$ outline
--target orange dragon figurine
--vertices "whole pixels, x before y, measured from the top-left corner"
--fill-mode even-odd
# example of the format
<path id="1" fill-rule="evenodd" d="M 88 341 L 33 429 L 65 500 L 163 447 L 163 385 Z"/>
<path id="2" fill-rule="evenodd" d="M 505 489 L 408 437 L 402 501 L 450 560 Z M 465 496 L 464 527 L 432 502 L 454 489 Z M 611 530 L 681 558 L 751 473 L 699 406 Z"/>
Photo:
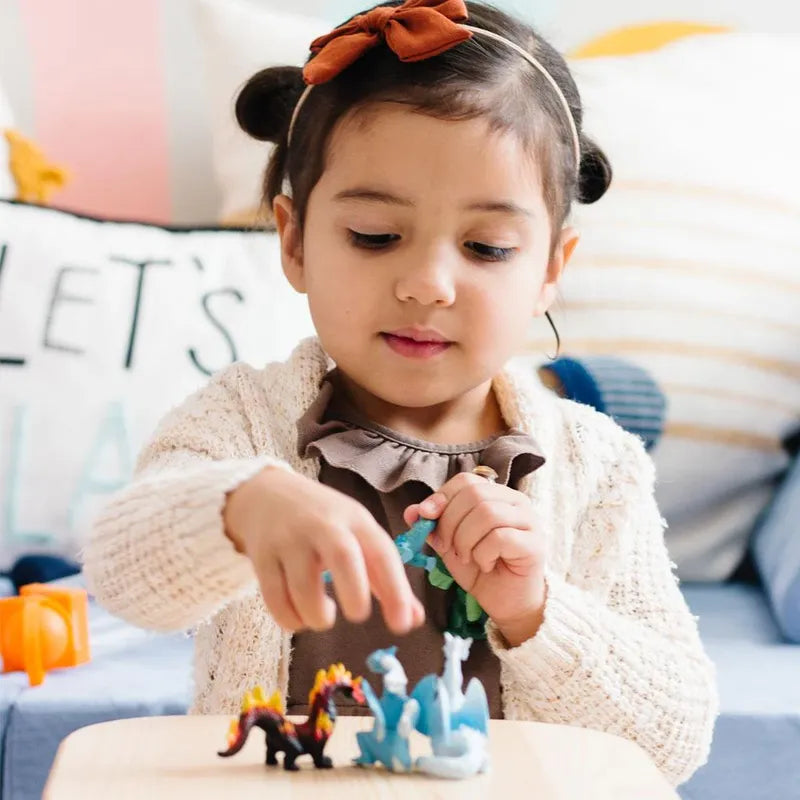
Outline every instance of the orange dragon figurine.
<path id="1" fill-rule="evenodd" d="M 316 768 L 332 768 L 332 760 L 323 754 L 324 748 L 333 731 L 336 715 L 334 696 L 339 690 L 361 703 L 365 702 L 360 677 L 353 679 L 351 673 L 340 663 L 318 671 L 314 685 L 309 694 L 310 715 L 303 723 L 294 723 L 284 717 L 285 711 L 280 694 L 277 690 L 268 700 L 260 686 L 246 693 L 243 702 L 240 716 L 231 722 L 228 738 L 228 749 L 217 754 L 223 757 L 233 756 L 242 749 L 252 728 L 258 727 L 265 731 L 266 747 L 266 764 L 272 766 L 278 764 L 276 756 L 280 752 L 284 753 L 283 765 L 286 770 L 299 770 L 295 760 L 302 754 L 311 755 Z"/>

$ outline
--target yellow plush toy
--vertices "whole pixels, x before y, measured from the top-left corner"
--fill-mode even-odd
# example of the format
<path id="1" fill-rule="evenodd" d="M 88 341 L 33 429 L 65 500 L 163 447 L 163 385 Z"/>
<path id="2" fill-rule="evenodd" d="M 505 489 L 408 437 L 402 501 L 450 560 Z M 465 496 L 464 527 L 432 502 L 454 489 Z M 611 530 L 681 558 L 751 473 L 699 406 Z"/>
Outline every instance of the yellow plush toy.
<path id="1" fill-rule="evenodd" d="M 49 162 L 39 148 L 17 131 L 8 129 L 4 133 L 9 146 L 9 167 L 17 188 L 16 200 L 40 204 L 46 204 L 53 192 L 64 186 L 68 178 L 67 170 Z"/>

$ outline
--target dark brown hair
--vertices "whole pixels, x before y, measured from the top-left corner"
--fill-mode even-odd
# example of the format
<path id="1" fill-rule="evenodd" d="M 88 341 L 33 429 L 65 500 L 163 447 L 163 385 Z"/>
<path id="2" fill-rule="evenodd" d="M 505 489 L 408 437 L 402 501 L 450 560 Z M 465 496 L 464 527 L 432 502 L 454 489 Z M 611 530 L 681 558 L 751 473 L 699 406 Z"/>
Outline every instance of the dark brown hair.
<path id="1" fill-rule="evenodd" d="M 301 231 L 310 193 L 324 171 L 327 145 L 335 125 L 343 116 L 371 103 L 385 101 L 403 103 L 420 112 L 445 119 L 486 118 L 492 129 L 513 131 L 535 155 L 542 172 L 544 198 L 550 214 L 554 238 L 568 214 L 573 200 L 589 204 L 603 196 L 611 180 L 611 166 L 602 151 L 582 133 L 582 108 L 578 90 L 563 57 L 528 25 L 484 3 L 466 2 L 470 25 L 500 34 L 533 54 L 558 84 L 570 106 L 580 136 L 581 154 L 580 170 L 576 171 L 572 135 L 555 92 L 537 70 L 508 46 L 478 35 L 430 59 L 405 64 L 384 44 L 370 50 L 332 80 L 314 87 L 304 102 L 292 133 L 291 147 L 286 144 L 291 115 L 304 87 L 300 67 L 271 67 L 253 75 L 238 94 L 235 113 L 242 129 L 254 138 L 276 143 L 264 177 L 263 200 L 270 206 L 288 178 Z M 380 5 L 398 6 L 401 0 L 393 0 Z"/>

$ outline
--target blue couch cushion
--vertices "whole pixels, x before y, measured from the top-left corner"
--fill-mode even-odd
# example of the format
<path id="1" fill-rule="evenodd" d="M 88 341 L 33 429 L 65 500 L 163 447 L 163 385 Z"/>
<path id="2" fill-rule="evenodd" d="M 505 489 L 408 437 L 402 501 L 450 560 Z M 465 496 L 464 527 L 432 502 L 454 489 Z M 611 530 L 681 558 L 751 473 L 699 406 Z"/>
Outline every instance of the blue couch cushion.
<path id="1" fill-rule="evenodd" d="M 798 457 L 778 491 L 774 500 L 754 534 L 752 550 L 754 559 L 759 571 L 779 627 L 787 639 L 800 643 L 800 457 Z"/>
<path id="2" fill-rule="evenodd" d="M 693 613 L 699 617 L 700 633 L 707 651 L 716 666 L 720 697 L 720 710 L 709 760 L 679 792 L 685 800 L 752 800 L 800 797 L 800 646 L 784 641 L 761 588 L 743 584 L 710 584 L 706 585 L 682 585 L 684 594 Z"/>
<path id="3" fill-rule="evenodd" d="M 29 688 L 25 674 L 15 673 L 0 676 L 0 715 L 4 715 L 5 745 L 2 764 L 2 800 L 29 800 L 40 797 L 56 751 L 62 739 L 80 727 L 120 718 L 185 713 L 190 702 L 193 641 L 184 634 L 157 634 L 134 627 L 111 615 L 90 599 L 89 610 L 91 661 L 76 668 L 50 672 L 41 686 Z M 81 585 L 82 577 L 77 576 L 56 582 L 64 585 Z"/>
<path id="4" fill-rule="evenodd" d="M 0 674 L 0 759 L 4 759 L 6 744 L 6 733 L 12 710 L 20 694 L 24 691 L 28 684 L 27 675 L 20 673 L 11 673 L 7 674 Z M 0 797 L 2 797 L 2 786 L 0 781 Z M 4 769 L 0 766 L 0 778 Z M 0 760 L 0 765 L 4 762 Z"/>

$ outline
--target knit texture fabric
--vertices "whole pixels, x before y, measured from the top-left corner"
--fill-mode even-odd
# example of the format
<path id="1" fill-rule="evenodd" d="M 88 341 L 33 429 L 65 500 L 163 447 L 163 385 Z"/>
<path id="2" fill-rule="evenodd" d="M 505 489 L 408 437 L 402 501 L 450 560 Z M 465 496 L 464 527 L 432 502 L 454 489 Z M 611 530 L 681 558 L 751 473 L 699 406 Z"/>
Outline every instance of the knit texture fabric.
<path id="1" fill-rule="evenodd" d="M 606 356 L 586 356 L 579 358 L 561 357 L 545 366 L 559 377 L 567 397 L 577 402 L 588 404 L 612 417 L 621 427 L 641 437 L 648 451 L 657 443 L 664 430 L 666 407 L 666 397 L 649 373 L 641 367 L 624 360 Z"/>
<path id="2" fill-rule="evenodd" d="M 545 542 L 548 593 L 543 624 L 535 637 L 512 649 L 490 621 L 487 627 L 490 645 L 500 661 L 505 717 L 592 727 L 638 742 L 673 785 L 684 781 L 707 759 L 718 705 L 714 668 L 703 649 L 695 621 L 682 596 L 664 544 L 664 524 L 653 497 L 654 469 L 641 441 L 592 408 L 555 397 L 524 369 L 508 366 L 494 378 L 493 388 L 506 423 L 535 436 L 548 463 L 521 481 L 519 489 L 528 495 Z M 317 479 L 320 461 L 298 456 L 296 422 L 317 396 L 323 376 L 333 365 L 315 337 L 302 342 L 287 361 L 257 369 L 241 364 L 233 365 L 167 415 L 138 459 L 134 482 L 111 498 L 93 526 L 83 557 L 89 588 L 107 609 L 134 624 L 157 630 L 195 630 L 194 712 L 236 714 L 244 692 L 257 684 L 286 693 L 292 639 L 267 615 L 249 559 L 236 551 L 223 530 L 222 514 L 227 493 L 270 464 Z"/>

